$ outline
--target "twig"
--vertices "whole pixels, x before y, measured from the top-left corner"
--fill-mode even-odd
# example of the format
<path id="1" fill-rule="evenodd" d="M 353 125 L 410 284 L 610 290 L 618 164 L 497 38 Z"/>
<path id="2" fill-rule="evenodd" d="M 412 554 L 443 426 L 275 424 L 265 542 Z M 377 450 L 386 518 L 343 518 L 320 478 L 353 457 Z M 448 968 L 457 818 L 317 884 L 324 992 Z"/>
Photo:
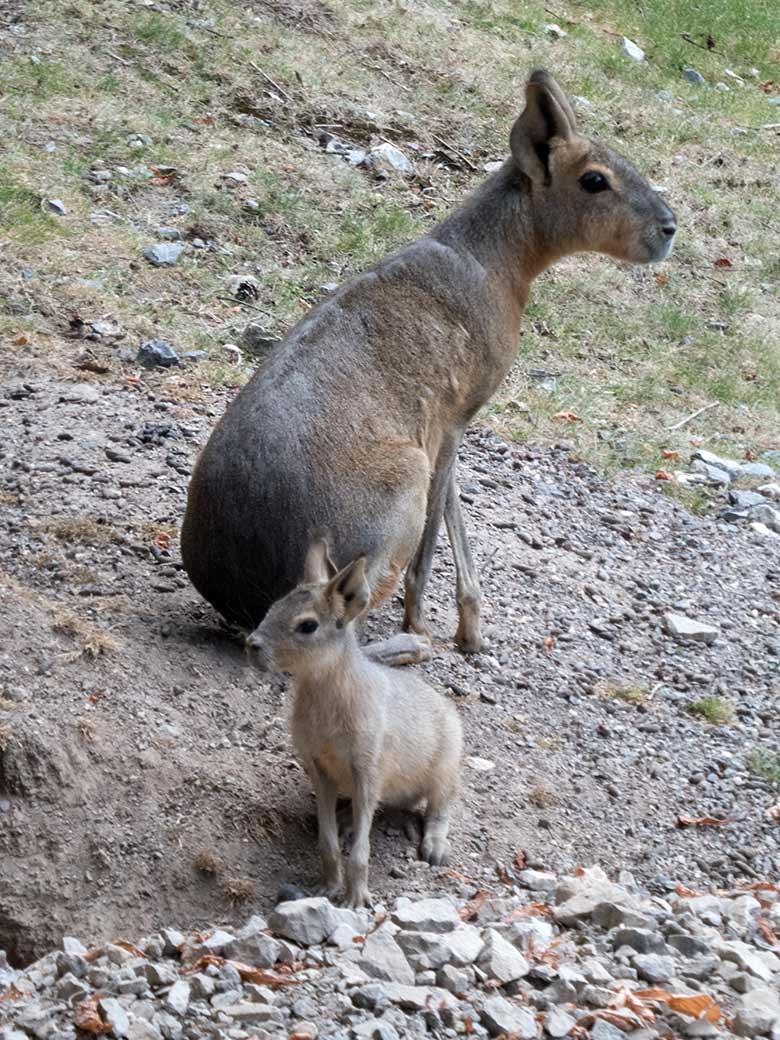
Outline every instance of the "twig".
<path id="1" fill-rule="evenodd" d="M 269 76 L 252 61 L 251 60 L 248 64 L 260 75 L 280 94 L 291 103 L 295 103 L 293 97 L 288 93 L 274 80 Z"/>
<path id="2" fill-rule="evenodd" d="M 719 402 L 714 402 L 705 406 L 704 406 L 668 428 L 671 431 L 675 431 L 683 427 L 689 422 L 704 413 L 716 407 Z"/>
<path id="3" fill-rule="evenodd" d="M 133 66 L 134 62 L 123 58 L 119 55 L 114 52 L 106 50 L 106 54 L 117 61 L 121 64 L 125 66 Z"/>
<path id="4" fill-rule="evenodd" d="M 500 546 L 498 544 L 489 556 L 485 561 L 482 566 L 479 570 L 479 577 L 481 578 L 487 568 L 494 558 L 498 551 Z"/>
<path id="5" fill-rule="evenodd" d="M 684 41 L 708 53 L 713 53 L 726 58 L 726 55 L 715 49 L 699 43 L 691 38 L 688 33 L 683 32 L 679 35 Z"/>
<path id="6" fill-rule="evenodd" d="M 477 167 L 464 155 L 447 142 L 432 132 L 432 138 L 439 144 L 458 158 L 469 167 L 472 171 L 477 172 Z"/>
<path id="7" fill-rule="evenodd" d="M 411 88 L 399 82 L 391 77 L 385 70 L 378 66 L 370 65 L 366 63 L 363 63 L 365 68 L 377 72 L 398 88 L 408 92 Z"/>

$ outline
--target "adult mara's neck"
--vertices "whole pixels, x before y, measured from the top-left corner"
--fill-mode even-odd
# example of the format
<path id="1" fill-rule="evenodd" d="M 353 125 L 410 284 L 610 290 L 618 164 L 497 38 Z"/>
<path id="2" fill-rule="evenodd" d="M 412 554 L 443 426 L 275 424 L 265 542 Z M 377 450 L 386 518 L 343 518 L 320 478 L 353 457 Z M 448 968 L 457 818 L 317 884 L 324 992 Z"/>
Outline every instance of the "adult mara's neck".
<path id="1" fill-rule="evenodd" d="M 521 313 L 527 299 L 531 282 L 555 259 L 547 245 L 542 242 L 536 223 L 530 187 L 511 158 L 472 193 L 459 208 L 432 230 L 431 237 L 459 252 L 470 254 L 482 265 L 493 282 L 503 286 Z"/>

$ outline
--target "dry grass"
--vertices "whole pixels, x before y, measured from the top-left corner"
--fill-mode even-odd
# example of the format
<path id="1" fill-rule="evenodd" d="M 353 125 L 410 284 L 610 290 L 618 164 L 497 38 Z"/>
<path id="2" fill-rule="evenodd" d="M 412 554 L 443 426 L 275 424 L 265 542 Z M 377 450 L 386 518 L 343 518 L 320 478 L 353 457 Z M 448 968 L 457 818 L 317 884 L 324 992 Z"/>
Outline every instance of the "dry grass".
<path id="1" fill-rule="evenodd" d="M 210 849 L 204 848 L 197 853 L 194 859 L 194 866 L 197 872 L 208 877 L 215 877 L 221 873 L 224 868 L 223 861 Z"/>
<path id="2" fill-rule="evenodd" d="M 76 721 L 76 727 L 81 738 L 86 743 L 93 743 L 97 734 L 97 728 L 94 720 L 88 717 L 82 717 Z"/>
<path id="3" fill-rule="evenodd" d="M 255 894 L 255 884 L 251 879 L 237 878 L 230 877 L 223 880 L 221 885 L 223 893 L 232 906 L 237 906 L 242 905 L 252 900 Z"/>
<path id="4" fill-rule="evenodd" d="M 559 799 L 558 795 L 542 782 L 537 782 L 531 786 L 528 792 L 528 802 L 536 808 L 543 809 L 551 808 L 559 804 Z"/>
<path id="5" fill-rule="evenodd" d="M 100 547 L 121 542 L 123 538 L 122 534 L 109 524 L 98 521 L 91 517 L 64 517 L 50 520 L 43 524 L 43 530 L 62 542 L 67 543 L 73 543 Z"/>
<path id="6" fill-rule="evenodd" d="M 596 684 L 595 691 L 598 696 L 604 699 L 615 700 L 628 704 L 637 705 L 646 703 L 649 695 L 647 688 L 634 682 L 605 680 Z"/>
<path id="7" fill-rule="evenodd" d="M 69 637 L 75 641 L 79 649 L 80 654 L 94 659 L 101 655 L 115 652 L 119 650 L 119 644 L 113 636 L 82 618 L 69 609 L 61 608 L 54 615 L 52 622 L 52 628 L 54 632 Z"/>

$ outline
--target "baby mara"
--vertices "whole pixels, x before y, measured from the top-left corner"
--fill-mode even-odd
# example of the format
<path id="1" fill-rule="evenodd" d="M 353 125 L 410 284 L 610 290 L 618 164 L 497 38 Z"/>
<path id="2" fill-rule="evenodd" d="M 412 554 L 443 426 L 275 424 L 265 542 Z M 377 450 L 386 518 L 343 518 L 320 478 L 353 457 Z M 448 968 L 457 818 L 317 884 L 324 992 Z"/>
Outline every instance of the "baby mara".
<path id="1" fill-rule="evenodd" d="M 336 811 L 337 797 L 350 797 L 352 804 L 354 840 L 346 868 L 346 905 L 356 907 L 371 904 L 368 888 L 369 838 L 373 817 L 379 803 L 410 808 L 426 801 L 421 857 L 433 865 L 445 863 L 448 851 L 449 809 L 457 793 L 462 745 L 462 726 L 453 705 L 414 674 L 394 671 L 368 658 L 358 645 L 354 624 L 371 600 L 364 556 L 337 572 L 329 558 L 326 543 L 317 539 L 308 550 L 302 583 L 274 604 L 248 641 L 279 670 L 293 675 L 292 739 L 316 794 L 324 895 L 335 897 L 343 887 L 343 876 Z"/>

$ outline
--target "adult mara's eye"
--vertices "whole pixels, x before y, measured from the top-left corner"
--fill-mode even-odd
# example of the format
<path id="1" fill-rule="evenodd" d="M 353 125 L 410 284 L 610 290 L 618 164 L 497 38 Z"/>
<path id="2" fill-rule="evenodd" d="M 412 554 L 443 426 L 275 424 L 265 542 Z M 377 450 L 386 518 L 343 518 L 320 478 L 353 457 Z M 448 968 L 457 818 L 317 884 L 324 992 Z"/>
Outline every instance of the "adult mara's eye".
<path id="1" fill-rule="evenodd" d="M 296 632 L 303 634 L 311 634 L 316 631 L 319 626 L 317 621 L 313 619 L 305 619 L 298 624 L 296 628 Z"/>
<path id="2" fill-rule="evenodd" d="M 605 176 L 597 171 L 589 171 L 580 176 L 579 183 L 586 192 L 593 194 L 608 190 L 610 186 Z"/>

